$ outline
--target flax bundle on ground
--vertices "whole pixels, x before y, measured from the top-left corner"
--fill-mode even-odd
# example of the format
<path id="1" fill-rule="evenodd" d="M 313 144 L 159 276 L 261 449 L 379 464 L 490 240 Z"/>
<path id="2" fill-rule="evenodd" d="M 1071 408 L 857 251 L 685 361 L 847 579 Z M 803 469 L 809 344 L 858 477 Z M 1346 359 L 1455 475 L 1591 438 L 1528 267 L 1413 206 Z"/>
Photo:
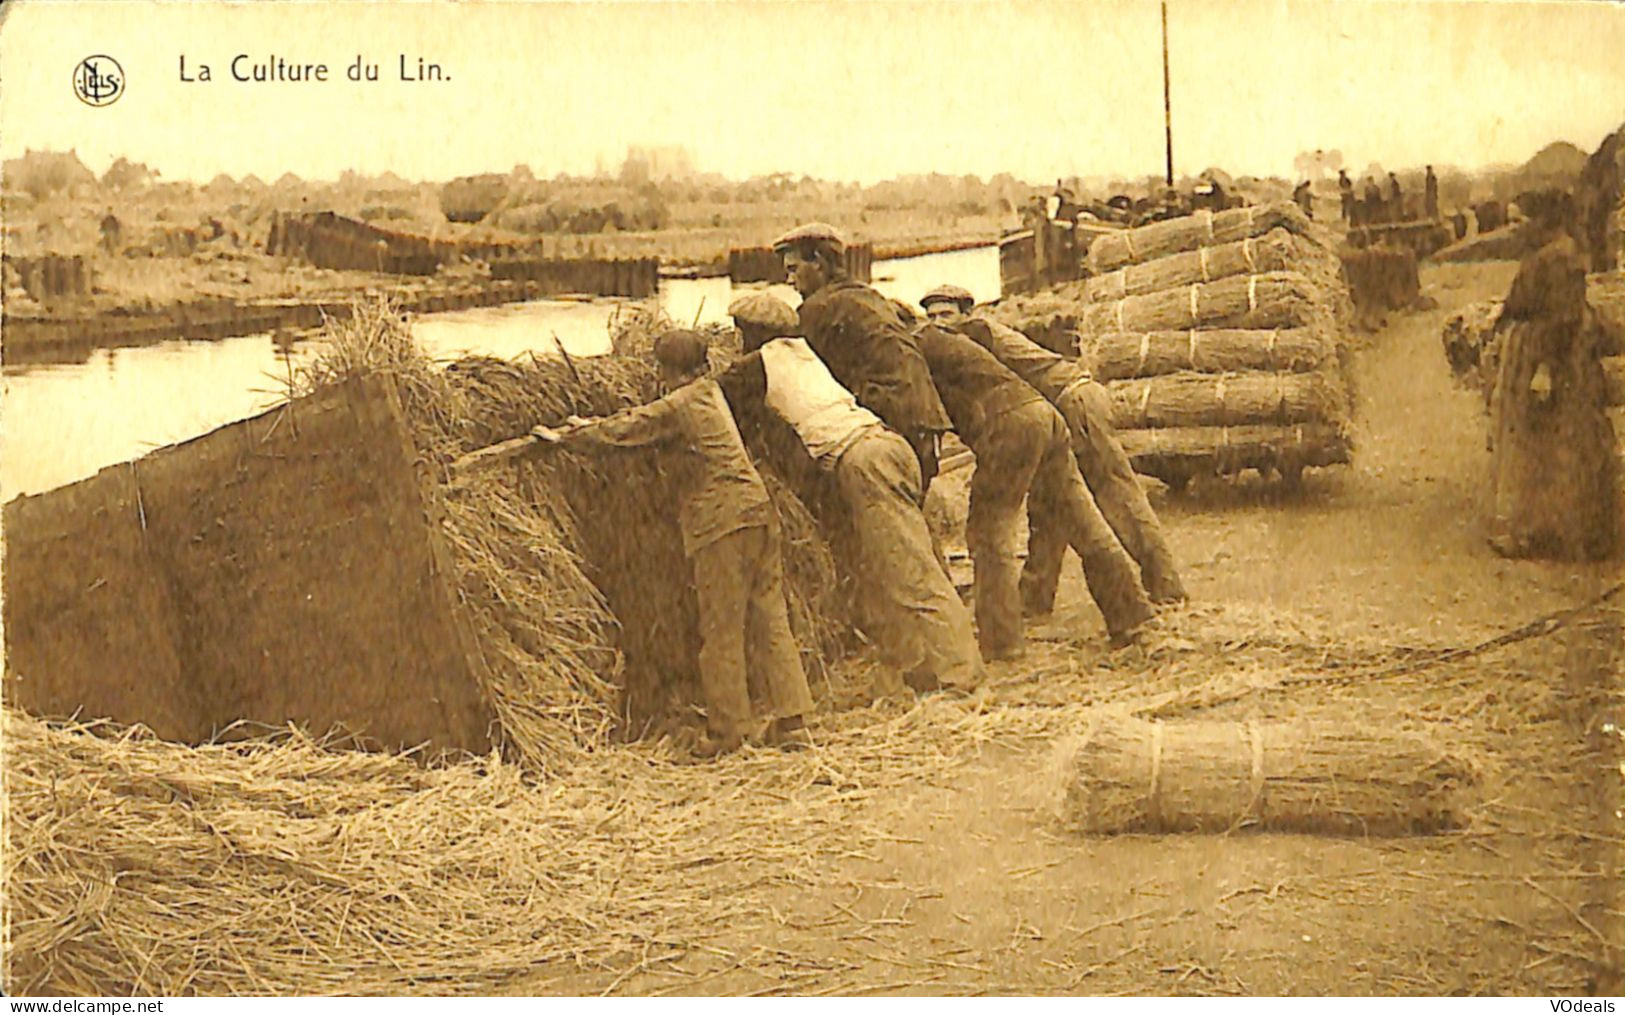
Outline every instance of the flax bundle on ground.
<path id="1" fill-rule="evenodd" d="M 1469 762 L 1448 754 L 1424 734 L 1381 728 L 1358 728 L 1342 723 L 1240 723 L 1205 721 L 1150 723 L 1124 717 L 1101 717 L 1082 738 L 1060 745 L 1057 758 L 1060 815 L 1064 823 L 1090 834 L 1151 833 L 1221 833 L 1240 828 L 1338 835 L 1396 835 L 1427 834 L 1465 826 L 1465 792 L 1475 781 L 1475 770 Z"/>
<path id="2" fill-rule="evenodd" d="M 1281 202 L 1214 213 L 1206 211 L 1121 232 L 1101 235 L 1092 242 L 1087 259 L 1090 276 L 1100 276 L 1128 265 L 1137 264 L 1207 247 L 1217 246 L 1260 236 L 1279 228 L 1326 245 L 1323 233 L 1291 202 Z"/>

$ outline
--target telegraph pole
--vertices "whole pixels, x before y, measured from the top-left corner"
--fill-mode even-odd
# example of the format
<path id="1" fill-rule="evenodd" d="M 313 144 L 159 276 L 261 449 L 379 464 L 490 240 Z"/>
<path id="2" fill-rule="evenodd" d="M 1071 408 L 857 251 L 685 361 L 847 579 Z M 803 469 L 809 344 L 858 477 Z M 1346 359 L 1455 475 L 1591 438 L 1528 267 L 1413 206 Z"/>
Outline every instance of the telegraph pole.
<path id="1" fill-rule="evenodd" d="M 1172 135 L 1171 124 L 1171 105 L 1168 38 L 1167 4 L 1164 0 L 1161 4 L 1162 34 L 1162 47 L 1164 79 L 1165 133 L 1166 157 L 1165 178 L 1167 186 L 1171 188 L 1174 182 Z"/>

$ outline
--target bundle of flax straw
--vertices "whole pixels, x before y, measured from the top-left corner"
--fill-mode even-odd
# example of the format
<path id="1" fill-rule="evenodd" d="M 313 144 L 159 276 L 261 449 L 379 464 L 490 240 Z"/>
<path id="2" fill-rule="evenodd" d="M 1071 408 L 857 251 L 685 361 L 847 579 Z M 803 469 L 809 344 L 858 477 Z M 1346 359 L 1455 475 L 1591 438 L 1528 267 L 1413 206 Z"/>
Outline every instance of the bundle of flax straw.
<path id="1" fill-rule="evenodd" d="M 1334 423 L 1346 419 L 1346 398 L 1334 375 L 1328 372 L 1304 373 L 1250 371 L 1217 375 L 1185 372 L 1113 382 L 1108 386 L 1113 402 L 1113 426 L 1123 429 L 1273 424 Z"/>
<path id="2" fill-rule="evenodd" d="M 1324 324 L 1330 317 L 1325 298 L 1308 277 L 1296 272 L 1270 272 L 1262 274 L 1237 275 L 1206 283 L 1194 283 L 1086 306 L 1081 323 L 1086 334 L 1096 334 L 1111 331 L 1145 331 L 1211 328 L 1272 329 Z"/>
<path id="3" fill-rule="evenodd" d="M 1057 754 L 1060 817 L 1066 824 L 1089 834 L 1150 833 L 1221 833 L 1241 828 L 1338 835 L 1406 835 L 1435 833 L 1465 826 L 1465 793 L 1477 780 L 1470 761 L 1447 753 L 1425 734 L 1382 728 L 1360 728 L 1342 723 L 1247 723 L 1196 721 L 1163 724 L 1110 716 L 1098 719 L 1083 737 L 1061 744 Z"/>
<path id="4" fill-rule="evenodd" d="M 1274 205 L 1170 220 L 1095 241 L 1089 264 L 1098 273 L 1083 283 L 1086 301 L 1078 318 L 1083 360 L 1113 394 L 1115 426 L 1137 469 L 1177 484 L 1205 471 L 1227 475 L 1247 468 L 1272 469 L 1293 478 L 1305 467 L 1345 463 L 1351 454 L 1349 350 L 1344 338 L 1355 313 L 1331 237 L 1290 205 Z"/>
<path id="5" fill-rule="evenodd" d="M 387 373 L 396 378 L 408 424 L 444 510 L 460 593 L 471 610 L 492 683 L 487 688 L 509 754 L 531 768 L 550 769 L 604 743 L 617 725 L 634 732 L 687 704 L 698 641 L 693 594 L 661 456 L 655 451 L 626 452 L 610 458 L 556 451 L 452 485 L 448 465 L 460 455 L 522 434 L 538 423 L 558 424 L 571 414 L 605 415 L 655 396 L 654 370 L 641 358 L 615 354 L 568 363 L 550 356 L 507 361 L 473 356 L 437 370 L 417 346 L 398 312 L 383 303 L 359 306 L 353 318 L 330 326 L 327 346 L 300 378 L 306 390 L 362 373 Z M 842 622 L 830 552 L 806 510 L 780 482 L 768 482 L 782 525 L 787 599 L 804 662 L 815 674 L 838 652 Z"/>
<path id="6" fill-rule="evenodd" d="M 1335 424 L 1312 423 L 1285 426 L 1263 425 L 1171 427 L 1125 430 L 1118 433 L 1119 440 L 1139 472 L 1170 479 L 1185 478 L 1204 468 L 1225 475 L 1249 468 L 1290 470 L 1347 463 L 1352 444 L 1346 427 Z"/>
<path id="7" fill-rule="evenodd" d="M 1295 235 L 1286 229 L 1274 229 L 1266 235 L 1213 246 L 1203 246 L 1194 250 L 1127 266 L 1086 280 L 1085 289 L 1090 302 L 1106 302 L 1193 284 L 1210 282 L 1236 275 L 1252 275 L 1280 271 L 1300 270 L 1303 264 L 1326 253 L 1311 241 Z"/>
<path id="8" fill-rule="evenodd" d="M 1301 235 L 1319 237 L 1319 232 L 1301 210 L 1288 201 L 1260 206 L 1253 206 L 1215 213 L 1207 211 L 1097 237 L 1090 246 L 1087 263 L 1090 276 L 1100 276 L 1127 265 L 1142 263 L 1204 247 L 1218 246 L 1260 236 L 1279 228 Z"/>
<path id="9" fill-rule="evenodd" d="M 1283 329 L 1257 330 L 1226 329 L 1135 332 L 1109 332 L 1093 337 L 1087 354 L 1097 381 L 1156 376 L 1181 371 L 1219 373 L 1242 370 L 1304 372 L 1322 367 L 1334 354 L 1333 341 L 1323 329 L 1303 327 Z"/>

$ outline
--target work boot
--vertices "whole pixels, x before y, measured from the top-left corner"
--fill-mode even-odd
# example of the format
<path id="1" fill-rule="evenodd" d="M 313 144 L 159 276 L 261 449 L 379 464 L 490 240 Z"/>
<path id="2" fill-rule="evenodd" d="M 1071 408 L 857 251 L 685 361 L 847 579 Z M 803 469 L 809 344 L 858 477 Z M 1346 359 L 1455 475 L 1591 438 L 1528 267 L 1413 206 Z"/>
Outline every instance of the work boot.
<path id="1" fill-rule="evenodd" d="M 691 752 L 695 758 L 702 760 L 712 760 L 737 751 L 743 746 L 745 739 L 739 732 L 721 733 L 714 731 L 709 731 L 699 739 L 697 744 Z"/>
<path id="2" fill-rule="evenodd" d="M 796 752 L 812 749 L 815 744 L 802 716 L 784 717 L 770 725 L 768 733 L 768 742 L 782 751 L 789 752 Z"/>
<path id="3" fill-rule="evenodd" d="M 1179 578 L 1175 575 L 1156 573 L 1151 575 L 1142 575 L 1149 598 L 1154 605 L 1172 605 L 1188 602 L 1188 595 Z"/>
<path id="4" fill-rule="evenodd" d="M 1115 632 L 1109 632 L 1109 645 L 1112 650 L 1118 650 L 1132 645 L 1143 644 L 1146 637 L 1164 629 L 1166 625 L 1158 615 L 1153 616 L 1130 628 Z"/>
<path id="5" fill-rule="evenodd" d="M 921 664 L 904 674 L 903 679 L 904 683 L 917 694 L 925 694 L 941 689 L 942 685 L 937 675 L 925 664 Z"/>

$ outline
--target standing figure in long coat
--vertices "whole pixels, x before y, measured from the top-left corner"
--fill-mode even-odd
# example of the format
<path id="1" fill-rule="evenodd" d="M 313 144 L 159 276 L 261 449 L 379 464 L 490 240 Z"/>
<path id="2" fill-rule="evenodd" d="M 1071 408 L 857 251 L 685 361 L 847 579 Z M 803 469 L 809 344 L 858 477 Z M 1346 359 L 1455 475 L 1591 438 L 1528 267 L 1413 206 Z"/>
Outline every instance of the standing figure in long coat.
<path id="1" fill-rule="evenodd" d="M 1614 353 L 1613 341 L 1586 303 L 1586 261 L 1566 228 L 1571 203 L 1566 195 L 1545 193 L 1528 198 L 1530 214 L 1545 243 L 1521 265 L 1495 328 L 1500 337 L 1499 365 L 1491 403 L 1493 490 L 1492 547 L 1503 556 L 1597 560 L 1612 554 L 1618 534 L 1611 427 L 1605 414 L 1607 394 L 1600 358 Z"/>

